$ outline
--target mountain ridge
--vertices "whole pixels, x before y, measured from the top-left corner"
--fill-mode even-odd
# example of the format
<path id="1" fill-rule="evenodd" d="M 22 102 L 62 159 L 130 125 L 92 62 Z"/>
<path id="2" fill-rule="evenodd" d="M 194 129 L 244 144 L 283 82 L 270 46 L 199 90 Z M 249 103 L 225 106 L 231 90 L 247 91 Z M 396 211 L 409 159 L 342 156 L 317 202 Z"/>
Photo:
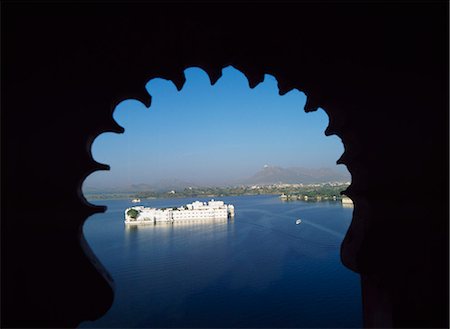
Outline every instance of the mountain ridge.
<path id="1" fill-rule="evenodd" d="M 234 180 L 227 184 L 208 184 L 208 186 L 228 186 L 251 185 L 293 184 L 308 184 L 334 182 L 349 182 L 351 179 L 350 175 L 333 169 L 324 167 L 320 168 L 291 167 L 285 168 L 278 166 L 271 166 L 265 165 L 264 167 L 251 176 L 245 179 Z M 196 188 L 207 187 L 207 185 L 199 184 L 194 183 L 175 178 L 168 178 L 159 180 L 149 183 L 141 183 L 120 187 L 105 187 L 85 186 L 84 191 L 88 193 L 117 192 L 138 192 L 153 191 L 157 192 L 175 190 L 180 190 L 191 187 Z"/>
<path id="2" fill-rule="evenodd" d="M 256 184 L 265 185 L 282 183 L 287 184 L 307 184 L 333 182 L 345 182 L 350 181 L 350 176 L 351 175 L 339 172 L 330 168 L 319 168 L 291 167 L 285 168 L 277 166 L 271 166 L 265 165 L 262 169 L 249 178 L 243 181 L 246 184 Z"/>

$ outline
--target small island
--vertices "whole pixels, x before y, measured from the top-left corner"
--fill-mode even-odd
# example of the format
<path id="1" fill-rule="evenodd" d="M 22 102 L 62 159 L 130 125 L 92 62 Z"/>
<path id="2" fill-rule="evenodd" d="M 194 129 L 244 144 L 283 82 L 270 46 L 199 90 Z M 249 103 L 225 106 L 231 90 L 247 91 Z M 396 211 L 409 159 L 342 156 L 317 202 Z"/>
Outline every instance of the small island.
<path id="1" fill-rule="evenodd" d="M 196 201 L 181 207 L 155 208 L 140 206 L 131 207 L 125 210 L 125 224 L 135 225 L 144 224 L 155 224 L 159 222 L 181 222 L 203 220 L 227 219 L 234 216 L 234 205 L 227 205 L 222 201 L 216 201 L 213 199 L 208 202 L 204 202 Z"/>

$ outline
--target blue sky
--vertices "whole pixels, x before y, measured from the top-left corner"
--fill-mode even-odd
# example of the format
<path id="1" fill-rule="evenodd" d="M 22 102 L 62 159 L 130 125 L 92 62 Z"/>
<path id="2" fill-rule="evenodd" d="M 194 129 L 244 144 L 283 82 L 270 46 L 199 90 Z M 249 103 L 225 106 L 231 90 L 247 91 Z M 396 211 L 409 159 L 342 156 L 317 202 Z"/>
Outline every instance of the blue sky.
<path id="1" fill-rule="evenodd" d="M 149 108 L 135 100 L 125 100 L 118 104 L 113 117 L 125 130 L 124 134 L 104 133 L 93 142 L 92 152 L 94 160 L 111 165 L 111 171 L 95 172 L 84 182 L 85 187 L 119 187 L 174 178 L 199 184 L 222 184 L 251 176 L 266 164 L 284 167 L 333 168 L 341 171 L 345 168 L 334 164 L 344 150 L 340 139 L 335 136 L 325 137 L 324 132 L 328 123 L 328 117 L 323 110 L 305 114 L 303 109 L 306 98 L 302 92 L 295 90 L 279 97 L 276 78 L 266 74 L 264 81 L 253 89 L 249 89 L 247 78 L 233 67 L 223 68 L 223 76 L 212 87 L 207 73 L 197 68 L 185 69 L 186 83 L 179 93 L 171 82 L 161 79 L 153 79 L 145 85 L 153 100 Z"/>

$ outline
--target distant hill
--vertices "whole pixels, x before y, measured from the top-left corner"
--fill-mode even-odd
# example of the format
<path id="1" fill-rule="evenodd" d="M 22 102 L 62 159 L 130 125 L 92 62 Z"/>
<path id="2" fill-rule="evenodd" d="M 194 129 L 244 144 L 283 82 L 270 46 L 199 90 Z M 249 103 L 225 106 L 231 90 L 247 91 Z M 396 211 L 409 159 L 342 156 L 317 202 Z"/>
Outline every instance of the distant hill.
<path id="1" fill-rule="evenodd" d="M 156 192 L 175 190 L 181 190 L 190 187 L 198 187 L 198 184 L 192 183 L 194 182 L 189 182 L 175 178 L 170 178 L 168 179 L 164 179 L 156 181 L 151 184 L 146 184 L 132 185 L 133 188 L 138 187 L 140 188 L 135 191 L 158 191 Z"/>
<path id="2" fill-rule="evenodd" d="M 305 184 L 335 182 L 346 182 L 350 181 L 350 175 L 330 168 L 323 168 L 315 169 L 298 167 L 284 168 L 276 166 L 266 166 L 249 178 L 241 180 L 230 181 L 226 184 L 216 184 L 208 186 L 218 186 L 223 187 L 227 186 L 248 185 L 268 185 L 281 183 L 292 184 L 301 183 Z M 132 185 L 117 187 L 106 187 L 84 186 L 83 191 L 88 194 L 117 193 L 159 192 L 165 192 L 173 190 L 179 191 L 189 187 L 196 188 L 200 188 L 205 187 L 205 185 L 189 182 L 174 178 L 160 180 L 149 183 L 132 184 Z"/>
<path id="3" fill-rule="evenodd" d="M 194 183 L 184 181 L 179 179 L 173 178 L 169 178 L 167 179 L 163 179 L 155 181 L 151 183 L 147 183 L 133 184 L 126 188 L 122 188 L 122 190 L 130 191 L 135 192 L 147 192 L 151 191 L 156 192 L 163 192 L 173 190 L 181 190 L 190 187 L 198 187 L 198 185 Z"/>
<path id="4" fill-rule="evenodd" d="M 276 166 L 267 166 L 267 165 L 251 177 L 243 181 L 243 184 L 254 184 L 265 185 L 282 183 L 289 184 L 296 184 L 300 183 L 307 184 L 332 182 L 345 182 L 350 181 L 350 175 L 348 174 L 339 172 L 330 168 L 323 168 L 315 169 L 299 167 L 284 168 Z"/>

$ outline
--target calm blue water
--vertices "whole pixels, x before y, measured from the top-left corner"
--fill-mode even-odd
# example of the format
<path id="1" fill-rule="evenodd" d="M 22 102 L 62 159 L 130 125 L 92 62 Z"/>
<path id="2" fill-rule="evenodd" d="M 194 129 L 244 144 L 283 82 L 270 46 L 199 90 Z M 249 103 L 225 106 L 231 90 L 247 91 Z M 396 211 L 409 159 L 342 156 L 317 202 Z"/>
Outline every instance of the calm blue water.
<path id="1" fill-rule="evenodd" d="M 242 196 L 238 197 L 224 197 L 219 199 L 235 205 L 236 213 L 234 220 L 192 224 L 166 224 L 126 228 L 123 222 L 123 210 L 132 205 L 129 200 L 99 201 L 95 203 L 108 205 L 108 213 L 91 216 L 84 226 L 84 233 L 93 250 L 115 280 L 116 287 L 114 304 L 105 316 L 94 322 L 83 322 L 80 327 L 309 327 L 362 327 L 360 285 L 359 276 L 341 265 L 339 255 L 340 244 L 349 225 L 353 209 L 344 207 L 338 202 L 309 203 L 300 201 L 282 203 L 277 196 Z M 155 207 L 184 205 L 197 199 L 143 200 L 142 204 Z M 302 218 L 302 224 L 295 225 L 296 218 Z"/>

